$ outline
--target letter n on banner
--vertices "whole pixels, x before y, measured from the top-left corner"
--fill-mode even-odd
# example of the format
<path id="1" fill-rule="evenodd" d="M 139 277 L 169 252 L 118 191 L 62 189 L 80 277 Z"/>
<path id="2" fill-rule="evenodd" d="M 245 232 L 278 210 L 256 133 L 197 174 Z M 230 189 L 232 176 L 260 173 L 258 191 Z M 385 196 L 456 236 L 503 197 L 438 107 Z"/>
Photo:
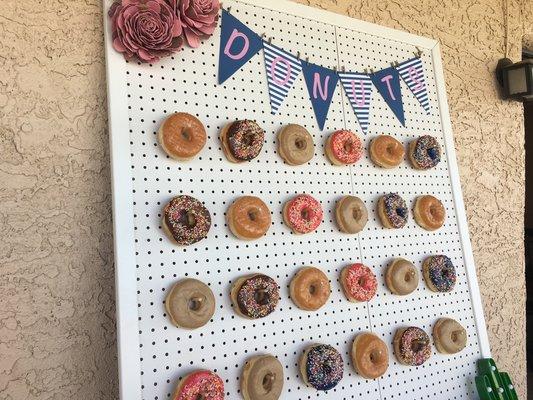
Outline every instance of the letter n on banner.
<path id="1" fill-rule="evenodd" d="M 339 72 L 340 79 L 345 92 L 355 113 L 360 126 L 364 133 L 367 133 L 369 122 L 369 115 L 372 98 L 372 80 L 367 74 L 354 72 Z"/>
<path id="2" fill-rule="evenodd" d="M 405 120 L 401 93 L 399 72 L 394 68 L 390 67 L 371 74 L 372 81 L 387 104 L 401 123 L 405 126 Z"/>
<path id="3" fill-rule="evenodd" d="M 333 95 L 338 82 L 338 76 L 335 71 L 313 64 L 306 62 L 302 62 L 303 73 L 319 128 L 323 130 Z"/>
<path id="4" fill-rule="evenodd" d="M 276 114 L 302 69 L 301 61 L 286 51 L 265 41 L 263 44 L 267 79 L 270 99 L 271 109 L 272 114 Z"/>
<path id="5" fill-rule="evenodd" d="M 262 39 L 254 32 L 225 10 L 222 10 L 222 16 L 221 35 L 219 59 L 219 65 L 218 78 L 219 84 L 223 83 L 245 64 L 251 58 L 262 48 Z"/>

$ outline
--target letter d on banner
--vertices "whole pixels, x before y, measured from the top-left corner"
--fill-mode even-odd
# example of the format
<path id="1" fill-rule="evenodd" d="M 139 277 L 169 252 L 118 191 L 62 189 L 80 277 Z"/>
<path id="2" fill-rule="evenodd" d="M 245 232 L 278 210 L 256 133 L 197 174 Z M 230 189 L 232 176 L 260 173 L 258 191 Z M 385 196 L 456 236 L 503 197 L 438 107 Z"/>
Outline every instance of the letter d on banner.
<path id="1" fill-rule="evenodd" d="M 219 64 L 218 79 L 220 85 L 228 79 L 262 48 L 262 41 L 259 36 L 225 10 L 222 13 L 221 39 L 220 43 Z"/>
<path id="2" fill-rule="evenodd" d="M 308 91 L 313 108 L 320 130 L 323 130 L 333 95 L 338 82 L 338 76 L 336 72 L 332 70 L 313 64 L 306 62 L 302 62 L 302 69 Z"/>

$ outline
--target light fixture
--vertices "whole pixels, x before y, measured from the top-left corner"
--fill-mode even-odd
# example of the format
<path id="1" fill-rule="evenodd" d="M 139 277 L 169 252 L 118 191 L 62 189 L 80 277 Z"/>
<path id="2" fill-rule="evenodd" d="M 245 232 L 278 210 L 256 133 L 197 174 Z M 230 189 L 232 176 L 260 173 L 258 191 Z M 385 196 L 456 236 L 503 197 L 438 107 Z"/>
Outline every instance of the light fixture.
<path id="1" fill-rule="evenodd" d="M 533 59 L 528 59 L 514 64 L 509 58 L 504 58 L 499 60 L 496 69 L 497 78 L 502 90 L 501 89 L 502 97 L 505 99 L 511 98 L 520 101 L 533 101 Z"/>

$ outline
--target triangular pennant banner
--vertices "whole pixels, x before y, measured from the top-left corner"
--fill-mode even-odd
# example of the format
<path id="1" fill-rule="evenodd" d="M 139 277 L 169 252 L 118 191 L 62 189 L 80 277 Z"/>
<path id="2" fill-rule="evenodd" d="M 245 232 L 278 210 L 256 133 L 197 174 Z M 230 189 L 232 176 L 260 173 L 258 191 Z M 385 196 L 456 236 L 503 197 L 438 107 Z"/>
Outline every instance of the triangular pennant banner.
<path id="1" fill-rule="evenodd" d="M 265 41 L 263 44 L 267 79 L 270 99 L 271 109 L 272 114 L 276 114 L 278 110 L 298 76 L 302 70 L 302 64 L 300 60 L 284 50 Z"/>
<path id="2" fill-rule="evenodd" d="M 372 81 L 390 108 L 401 123 L 405 126 L 405 121 L 400 84 L 400 78 L 399 73 L 394 67 L 390 67 L 371 74 Z"/>
<path id="3" fill-rule="evenodd" d="M 341 82 L 363 132 L 367 133 L 369 122 L 369 114 L 372 98 L 372 81 L 368 74 L 353 72 L 343 72 L 338 74 Z"/>
<path id="4" fill-rule="evenodd" d="M 338 82 L 338 76 L 336 71 L 306 62 L 302 62 L 303 72 L 307 87 L 314 111 L 320 130 L 323 130 L 332 98 Z"/>
<path id="5" fill-rule="evenodd" d="M 262 39 L 254 32 L 225 10 L 222 10 L 222 16 L 221 35 L 219 59 L 219 67 L 218 76 L 219 84 L 222 84 L 238 70 L 252 57 L 262 48 Z"/>
<path id="6" fill-rule="evenodd" d="M 422 106 L 428 115 L 430 113 L 430 107 L 426 82 L 425 83 L 425 78 L 422 60 L 419 58 L 414 58 L 400 64 L 396 67 L 400 75 Z"/>

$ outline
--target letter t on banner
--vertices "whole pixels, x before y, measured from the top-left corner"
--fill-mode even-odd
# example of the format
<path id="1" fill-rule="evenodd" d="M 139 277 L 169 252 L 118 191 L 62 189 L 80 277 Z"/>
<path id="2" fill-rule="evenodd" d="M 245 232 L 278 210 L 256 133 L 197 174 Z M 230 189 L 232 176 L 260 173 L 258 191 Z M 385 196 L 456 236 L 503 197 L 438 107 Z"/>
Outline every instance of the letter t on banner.
<path id="1" fill-rule="evenodd" d="M 390 108 L 401 123 L 405 126 L 405 120 L 402 99 L 400 84 L 400 77 L 398 71 L 394 68 L 390 67 L 372 74 L 371 75 L 372 81 Z"/>
<path id="2" fill-rule="evenodd" d="M 262 48 L 262 39 L 254 32 L 225 10 L 222 10 L 222 16 L 221 35 L 219 59 L 219 67 L 218 76 L 219 84 L 223 83 L 245 64 L 251 58 Z"/>
<path id="3" fill-rule="evenodd" d="M 303 72 L 311 101 L 320 130 L 323 130 L 325 123 L 332 98 L 339 79 L 336 71 L 306 62 L 302 62 Z"/>

